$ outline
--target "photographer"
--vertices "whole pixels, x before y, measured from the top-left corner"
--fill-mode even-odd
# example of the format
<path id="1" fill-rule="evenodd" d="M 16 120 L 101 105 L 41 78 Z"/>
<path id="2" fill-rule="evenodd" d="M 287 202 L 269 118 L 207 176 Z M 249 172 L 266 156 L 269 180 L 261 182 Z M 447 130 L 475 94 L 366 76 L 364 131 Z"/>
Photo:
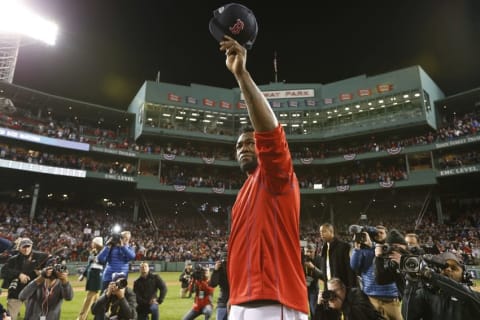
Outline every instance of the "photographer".
<path id="1" fill-rule="evenodd" d="M 327 305 L 329 309 L 337 312 L 330 312 L 328 317 L 323 317 L 320 319 L 335 320 L 343 319 L 346 320 L 379 320 L 384 318 L 373 306 L 366 295 L 358 288 L 347 288 L 343 282 L 338 278 L 332 278 L 327 283 L 327 290 L 322 293 L 319 297 L 319 304 L 323 304 Z"/>
<path id="2" fill-rule="evenodd" d="M 7 309 L 13 320 L 17 319 L 22 303 L 18 298 L 19 293 L 26 285 L 40 274 L 40 270 L 45 266 L 45 263 L 49 257 L 47 253 L 32 250 L 33 242 L 28 238 L 19 238 L 17 242 L 18 244 L 18 254 L 10 257 L 2 268 L 1 275 L 4 280 L 2 286 L 2 288 L 8 289 L 7 304 Z"/>
<path id="3" fill-rule="evenodd" d="M 91 310 L 94 315 L 95 320 L 137 320 L 137 310 L 136 312 L 137 305 L 136 296 L 132 289 L 127 287 L 128 283 L 126 273 L 113 273 L 112 280 L 108 285 L 104 292 L 91 307 Z"/>
<path id="4" fill-rule="evenodd" d="M 68 271 L 65 264 L 62 264 L 58 257 L 52 257 L 48 259 L 45 267 L 37 278 L 26 286 L 19 294 L 19 300 L 24 301 L 29 300 L 26 304 L 25 319 L 33 319 L 60 320 L 61 308 L 64 299 L 68 301 L 73 300 L 73 290 L 71 285 L 68 280 Z"/>
<path id="5" fill-rule="evenodd" d="M 404 236 L 396 229 L 392 229 L 388 234 L 384 245 L 378 244 L 375 247 L 375 257 L 374 261 L 375 267 L 375 279 L 378 284 L 388 284 L 395 283 L 398 290 L 399 296 L 401 298 L 405 290 L 405 284 L 406 280 L 404 274 L 400 272 L 400 260 L 402 255 L 409 254 Z"/>
<path id="6" fill-rule="evenodd" d="M 219 285 L 220 291 L 217 301 L 216 320 L 228 320 L 228 311 L 227 309 L 229 297 L 229 286 L 226 269 L 227 258 L 227 254 L 225 251 L 221 256 L 220 260 L 216 261 L 215 266 L 208 283 L 210 287 L 214 288 Z"/>
<path id="7" fill-rule="evenodd" d="M 183 320 L 192 320 L 203 314 L 205 316 L 205 320 L 207 320 L 211 318 L 213 308 L 212 303 L 212 297 L 214 288 L 210 287 L 207 280 L 207 270 L 198 264 L 196 266 L 192 276 L 193 280 L 192 285 L 195 293 L 194 302 L 192 309 L 183 317 Z"/>
<path id="8" fill-rule="evenodd" d="M 473 291 L 470 287 L 470 279 L 461 258 L 450 252 L 446 252 L 434 257 L 438 259 L 437 265 L 444 265 L 439 272 L 427 265 L 420 268 L 420 271 L 417 279 L 411 279 L 421 282 L 422 286 L 415 285 L 414 281 L 408 281 L 407 289 L 404 302 L 402 307 L 402 311 L 405 320 L 414 320 L 418 319 L 429 320 L 444 320 L 477 319 L 480 314 L 480 293 Z"/>
<path id="9" fill-rule="evenodd" d="M 184 271 L 180 274 L 179 279 L 181 283 L 180 297 L 183 298 L 191 298 L 192 292 L 192 291 L 188 289 L 191 288 L 190 284 L 192 280 L 193 268 L 192 263 L 189 261 L 185 263 Z"/>
<path id="10" fill-rule="evenodd" d="M 112 281 L 112 277 L 113 273 L 124 273 L 128 278 L 129 266 L 129 262 L 135 259 L 135 251 L 129 244 L 131 237 L 131 233 L 128 231 L 124 231 L 120 233 L 114 231 L 111 236 L 106 242 L 106 246 L 100 252 L 97 257 L 98 261 L 105 266 L 102 279 L 103 283 L 102 288 L 102 292 L 107 288 Z"/>
<path id="11" fill-rule="evenodd" d="M 373 263 L 375 256 L 375 246 L 384 244 L 387 237 L 387 232 L 386 227 L 380 226 L 357 229 L 350 227 L 349 229 L 351 233 L 354 233 L 354 248 L 350 260 L 351 267 L 355 272 L 361 276 L 362 291 L 366 294 L 373 305 L 386 319 L 402 320 L 401 309 L 401 304 L 399 298 L 399 293 L 396 284 L 393 282 L 385 284 L 379 284 L 375 278 L 375 268 Z"/>
<path id="12" fill-rule="evenodd" d="M 321 263 L 321 257 L 316 255 L 316 247 L 312 244 L 307 244 L 304 249 L 303 260 L 307 290 L 310 312 L 310 319 L 314 319 L 316 310 L 319 291 L 319 286 L 318 282 L 323 276 L 321 269 L 320 271 Z"/>

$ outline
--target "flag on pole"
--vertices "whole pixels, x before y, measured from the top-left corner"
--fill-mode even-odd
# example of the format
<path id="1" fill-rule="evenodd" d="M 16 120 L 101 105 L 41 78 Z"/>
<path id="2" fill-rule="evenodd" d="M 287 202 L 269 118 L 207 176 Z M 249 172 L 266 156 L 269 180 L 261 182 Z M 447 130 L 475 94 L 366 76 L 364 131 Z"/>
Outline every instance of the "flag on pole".
<path id="1" fill-rule="evenodd" d="M 274 73 L 275 83 L 279 82 L 278 81 L 278 75 L 277 58 L 277 53 L 278 52 L 274 51 L 274 57 L 273 61 Z"/>

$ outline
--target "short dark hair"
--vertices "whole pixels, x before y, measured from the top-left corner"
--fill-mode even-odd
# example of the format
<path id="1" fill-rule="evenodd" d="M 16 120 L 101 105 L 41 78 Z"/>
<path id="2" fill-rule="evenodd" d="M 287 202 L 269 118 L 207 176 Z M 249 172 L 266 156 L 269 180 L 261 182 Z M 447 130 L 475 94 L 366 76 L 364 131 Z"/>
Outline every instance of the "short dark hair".
<path id="1" fill-rule="evenodd" d="M 240 130 L 240 134 L 249 133 L 249 132 L 253 132 L 255 131 L 253 127 L 249 125 L 248 126 L 242 127 Z"/>

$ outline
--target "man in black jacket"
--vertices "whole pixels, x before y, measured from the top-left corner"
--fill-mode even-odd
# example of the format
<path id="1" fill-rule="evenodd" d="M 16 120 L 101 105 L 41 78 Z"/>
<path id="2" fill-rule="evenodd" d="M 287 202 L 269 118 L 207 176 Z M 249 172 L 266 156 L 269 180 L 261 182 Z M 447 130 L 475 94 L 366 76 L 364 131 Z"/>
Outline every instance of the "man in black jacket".
<path id="1" fill-rule="evenodd" d="M 323 246 L 321 252 L 322 263 L 321 268 L 324 282 L 325 282 L 334 277 L 341 279 L 342 281 L 348 288 L 357 287 L 357 281 L 354 272 L 350 266 L 350 254 L 351 248 L 350 244 L 339 239 L 335 236 L 333 224 L 325 223 L 320 226 L 320 235 L 323 242 Z"/>
<path id="2" fill-rule="evenodd" d="M 28 238 L 21 238 L 18 242 L 18 254 L 15 255 L 9 258 L 1 270 L 1 275 L 4 280 L 2 288 L 8 288 L 7 305 L 7 309 L 13 320 L 17 319 L 22 303 L 18 298 L 19 293 L 27 284 L 38 276 L 45 265 L 49 254 L 32 250 L 33 242 Z"/>
<path id="3" fill-rule="evenodd" d="M 137 305 L 138 320 L 148 320 L 148 314 L 151 314 L 151 320 L 159 320 L 159 305 L 163 303 L 167 292 L 167 286 L 160 276 L 151 272 L 148 262 L 142 262 L 140 265 L 140 276 L 134 282 L 133 289 L 136 295 Z"/>
<path id="4" fill-rule="evenodd" d="M 447 320 L 477 319 L 480 314 L 480 293 L 470 289 L 468 275 L 465 271 L 465 267 L 460 257 L 450 252 L 445 252 L 435 257 L 438 265 L 444 265 L 440 273 L 426 268 L 420 272 L 420 279 L 416 279 L 422 284 L 417 286 L 415 283 L 407 282 L 407 288 L 404 300 L 402 306 L 402 313 L 405 320 Z M 414 290 L 411 290 L 412 284 Z"/>
<path id="5" fill-rule="evenodd" d="M 228 320 L 228 312 L 227 308 L 229 297 L 229 285 L 226 270 L 226 256 L 227 258 L 226 251 L 216 263 L 208 284 L 210 287 L 214 288 L 219 285 L 220 291 L 217 301 L 217 305 L 216 320 Z"/>
<path id="6" fill-rule="evenodd" d="M 405 284 L 406 282 L 405 275 L 399 271 L 401 255 L 409 254 L 407 243 L 404 236 L 396 229 L 392 229 L 388 234 L 384 245 L 376 245 L 375 250 L 375 257 L 374 261 L 375 265 L 375 279 L 378 284 L 383 285 L 395 283 L 399 292 L 400 296 L 403 296 L 405 289 Z"/>

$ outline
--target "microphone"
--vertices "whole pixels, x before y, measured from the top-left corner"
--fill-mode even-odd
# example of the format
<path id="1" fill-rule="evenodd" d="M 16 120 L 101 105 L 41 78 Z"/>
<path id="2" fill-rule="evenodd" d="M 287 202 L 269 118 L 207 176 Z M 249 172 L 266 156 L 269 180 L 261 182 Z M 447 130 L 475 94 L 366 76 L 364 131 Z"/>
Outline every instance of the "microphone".
<path id="1" fill-rule="evenodd" d="M 353 224 L 355 225 L 350 225 L 348 229 L 349 233 L 354 234 L 363 232 L 363 227 L 359 225 L 357 225 Z"/>

